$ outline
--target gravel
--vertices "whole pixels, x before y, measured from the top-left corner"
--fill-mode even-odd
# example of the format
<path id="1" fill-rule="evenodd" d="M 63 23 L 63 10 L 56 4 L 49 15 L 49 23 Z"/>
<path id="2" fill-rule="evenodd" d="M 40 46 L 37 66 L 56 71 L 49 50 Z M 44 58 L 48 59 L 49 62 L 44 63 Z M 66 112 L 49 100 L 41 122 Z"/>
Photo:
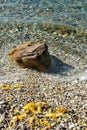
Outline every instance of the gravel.
<path id="1" fill-rule="evenodd" d="M 44 25 L 45 27 L 27 23 L 11 23 L 13 24 L 8 24 L 0 25 L 0 37 L 1 35 L 0 44 L 0 80 L 0 128 L 1 130 L 5 130 L 12 129 L 11 127 L 11 123 L 14 116 L 14 110 L 18 110 L 22 112 L 23 107 L 29 102 L 37 102 L 42 101 L 42 102 L 46 101 L 49 105 L 51 109 L 63 107 L 67 108 L 67 117 L 59 117 L 57 121 L 55 121 L 53 126 L 48 129 L 65 130 L 81 130 L 79 129 L 86 130 L 87 128 L 87 32 L 84 32 L 76 31 L 76 29 L 67 29 L 67 27 L 58 28 L 54 28 L 49 26 Z M 10 61 L 9 60 L 7 56 L 9 50 L 10 50 L 15 47 L 19 44 L 29 40 L 40 41 L 46 42 L 49 47 L 49 51 L 51 55 L 52 61 L 51 65 L 47 72 L 39 72 L 35 70 L 31 69 L 27 69 L 21 68 Z M 29 128 L 27 122 L 27 118 L 26 120 L 18 122 L 13 130 L 15 129 L 16 130 L 20 129 L 27 130 L 31 129 L 32 130 L 33 128 Z M 23 86 L 21 87 L 11 87 L 17 84 L 21 84 L 18 86 Z M 42 126 L 36 126 L 36 129 L 38 130 L 42 128 Z M 5 87 L 8 86 L 10 87 Z"/>

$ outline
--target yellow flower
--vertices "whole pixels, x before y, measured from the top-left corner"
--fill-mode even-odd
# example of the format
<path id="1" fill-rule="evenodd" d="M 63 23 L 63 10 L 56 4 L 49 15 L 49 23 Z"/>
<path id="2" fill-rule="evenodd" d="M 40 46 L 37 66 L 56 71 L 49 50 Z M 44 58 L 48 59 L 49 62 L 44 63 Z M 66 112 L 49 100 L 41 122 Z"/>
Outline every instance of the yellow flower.
<path id="1" fill-rule="evenodd" d="M 18 115 L 19 114 L 19 110 L 15 109 L 17 110 L 14 110 L 14 115 Z"/>
<path id="2" fill-rule="evenodd" d="M 12 87 L 8 86 L 3 86 L 3 89 L 7 91 L 8 90 Z"/>
<path id="3" fill-rule="evenodd" d="M 35 108 L 35 106 L 36 106 L 34 102 L 29 102 L 31 103 L 27 103 L 24 107 L 25 112 L 26 110 L 30 110 L 31 108 Z"/>
<path id="4" fill-rule="evenodd" d="M 22 85 L 21 84 L 17 84 L 11 87 L 15 89 L 22 87 Z"/>
<path id="5" fill-rule="evenodd" d="M 37 113 L 41 113 L 42 109 L 41 111 L 41 106 L 38 106 L 37 109 L 36 113 L 39 114 Z"/>
<path id="6" fill-rule="evenodd" d="M 51 113 L 49 113 L 44 117 L 46 117 L 56 120 L 57 118 L 57 114 L 55 113 L 49 112 Z"/>
<path id="7" fill-rule="evenodd" d="M 36 114 L 36 110 L 37 110 L 36 106 L 34 102 L 31 102 L 27 104 L 24 106 L 24 111 L 27 113 L 31 112 L 35 114 Z"/>
<path id="8" fill-rule="evenodd" d="M 41 125 L 45 125 L 46 127 L 50 128 L 51 125 L 50 124 L 46 119 L 40 119 L 39 121 Z"/>
<path id="9" fill-rule="evenodd" d="M 21 112 L 20 112 L 17 110 L 14 111 L 14 115 L 15 115 L 13 119 L 13 123 L 16 123 L 18 121 L 28 120 L 28 126 L 32 127 L 34 128 L 38 126 L 48 128 L 46 129 L 50 129 L 54 124 L 55 126 L 55 124 L 59 117 L 65 117 L 67 110 L 65 107 L 60 107 L 58 110 L 58 108 L 53 110 L 53 108 L 49 107 L 48 109 L 48 104 L 45 102 L 40 101 L 38 102 L 30 102 L 26 104 L 23 108 Z M 39 116 L 41 113 L 42 117 L 40 118 Z M 52 123 L 51 121 L 52 119 Z M 48 114 L 45 114 L 46 113 Z"/>
<path id="10" fill-rule="evenodd" d="M 20 121 L 24 120 L 24 117 L 21 115 L 17 115 L 18 120 Z"/>
<path id="11" fill-rule="evenodd" d="M 35 117 L 33 116 L 29 118 L 28 122 L 28 126 L 33 126 L 35 122 Z"/>
<path id="12" fill-rule="evenodd" d="M 24 112 L 22 116 L 24 117 L 22 118 L 27 118 L 28 116 L 28 114 Z"/>
<path id="13" fill-rule="evenodd" d="M 55 113 L 60 113 L 65 114 L 63 113 L 67 112 L 67 108 L 66 108 L 62 106 L 63 107 L 61 107 L 55 111 L 57 112 Z"/>
<path id="14" fill-rule="evenodd" d="M 26 113 L 31 112 L 34 114 L 36 114 L 41 113 L 42 109 L 41 111 L 41 104 L 32 102 L 29 103 L 24 106 L 24 109 Z"/>

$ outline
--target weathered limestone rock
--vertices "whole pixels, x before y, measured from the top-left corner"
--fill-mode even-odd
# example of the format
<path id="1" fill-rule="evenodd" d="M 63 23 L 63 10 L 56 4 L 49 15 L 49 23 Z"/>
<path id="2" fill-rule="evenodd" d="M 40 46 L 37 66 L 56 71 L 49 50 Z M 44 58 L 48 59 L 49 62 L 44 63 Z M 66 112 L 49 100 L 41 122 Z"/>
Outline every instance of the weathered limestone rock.
<path id="1" fill-rule="evenodd" d="M 45 43 L 41 43 L 37 42 L 37 43 L 29 41 L 30 42 L 26 42 L 23 44 L 19 45 L 19 46 L 8 53 L 10 59 L 14 61 L 19 65 L 23 67 L 31 67 L 36 69 L 41 70 L 43 71 L 48 69 L 50 65 L 51 59 L 48 51 L 48 47 Z"/>

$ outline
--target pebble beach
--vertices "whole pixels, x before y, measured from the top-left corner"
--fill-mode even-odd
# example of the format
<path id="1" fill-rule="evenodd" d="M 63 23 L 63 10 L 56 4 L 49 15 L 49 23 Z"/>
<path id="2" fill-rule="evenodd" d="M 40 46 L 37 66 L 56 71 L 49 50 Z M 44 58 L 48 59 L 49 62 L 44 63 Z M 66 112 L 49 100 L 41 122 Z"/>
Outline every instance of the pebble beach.
<path id="1" fill-rule="evenodd" d="M 8 22 L 3 18 L 4 23 L 0 23 L 0 129 L 3 130 L 87 130 L 87 29 L 85 24 L 85 29 L 70 25 L 71 26 L 52 24 L 51 22 L 47 23 L 43 23 L 24 21 L 14 21 Z M 48 45 L 48 49 L 51 56 L 51 65 L 46 72 L 40 72 L 36 70 L 27 68 L 22 68 L 18 66 L 8 59 L 8 52 L 12 49 L 16 47 L 20 44 L 26 41 L 37 41 L 46 43 Z M 81 2 L 78 7 L 81 8 Z M 74 5 L 73 9 L 75 9 L 75 5 Z M 79 22 L 82 23 L 82 21 Z"/>

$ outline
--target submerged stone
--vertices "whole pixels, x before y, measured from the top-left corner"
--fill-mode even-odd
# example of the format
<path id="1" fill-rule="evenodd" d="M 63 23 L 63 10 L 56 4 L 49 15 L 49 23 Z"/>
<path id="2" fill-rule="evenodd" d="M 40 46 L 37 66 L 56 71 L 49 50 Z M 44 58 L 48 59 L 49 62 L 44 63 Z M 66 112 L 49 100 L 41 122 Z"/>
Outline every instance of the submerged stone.
<path id="1" fill-rule="evenodd" d="M 8 53 L 10 59 L 14 61 L 19 65 L 22 67 L 31 67 L 36 69 L 41 70 L 43 71 L 48 69 L 50 65 L 51 61 L 50 55 L 48 51 L 48 46 L 44 43 L 43 43 L 35 42 L 37 43 L 29 41 L 27 42 L 26 42 L 18 46 L 16 46 L 18 47 L 14 49 Z"/>

